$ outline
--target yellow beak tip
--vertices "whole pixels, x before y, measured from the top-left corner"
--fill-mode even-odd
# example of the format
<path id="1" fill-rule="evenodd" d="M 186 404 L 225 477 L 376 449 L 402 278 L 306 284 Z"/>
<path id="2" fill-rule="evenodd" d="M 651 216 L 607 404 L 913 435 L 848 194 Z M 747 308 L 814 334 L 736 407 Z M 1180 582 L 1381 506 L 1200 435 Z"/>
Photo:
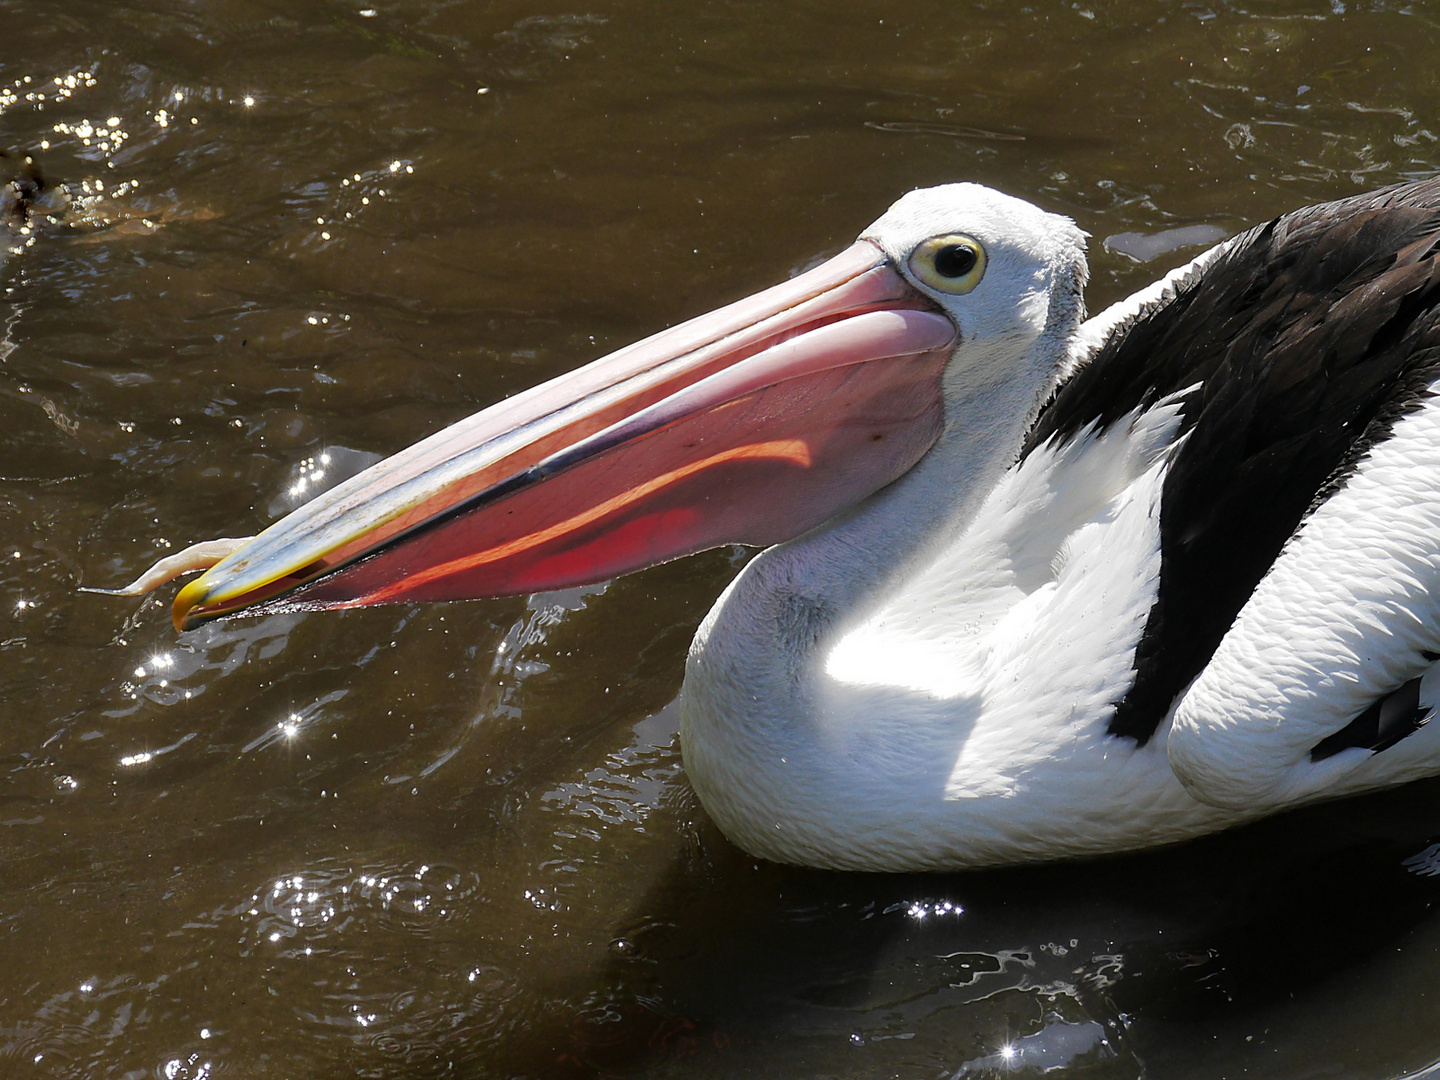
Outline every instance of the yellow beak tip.
<path id="1" fill-rule="evenodd" d="M 208 590 L 203 577 L 191 582 L 178 592 L 172 606 L 172 621 L 177 632 L 182 632 L 189 628 L 191 613 L 207 599 Z"/>

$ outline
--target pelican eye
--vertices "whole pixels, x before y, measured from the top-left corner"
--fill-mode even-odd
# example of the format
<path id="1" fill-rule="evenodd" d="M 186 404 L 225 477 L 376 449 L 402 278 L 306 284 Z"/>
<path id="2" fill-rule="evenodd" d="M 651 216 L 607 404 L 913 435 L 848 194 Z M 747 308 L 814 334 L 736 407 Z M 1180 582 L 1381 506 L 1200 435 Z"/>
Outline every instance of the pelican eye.
<path id="1" fill-rule="evenodd" d="M 978 241 L 965 235 L 953 234 L 929 238 L 915 248 L 908 261 L 911 272 L 920 282 L 938 291 L 956 295 L 968 293 L 976 287 L 984 275 L 987 261 L 985 251 Z"/>

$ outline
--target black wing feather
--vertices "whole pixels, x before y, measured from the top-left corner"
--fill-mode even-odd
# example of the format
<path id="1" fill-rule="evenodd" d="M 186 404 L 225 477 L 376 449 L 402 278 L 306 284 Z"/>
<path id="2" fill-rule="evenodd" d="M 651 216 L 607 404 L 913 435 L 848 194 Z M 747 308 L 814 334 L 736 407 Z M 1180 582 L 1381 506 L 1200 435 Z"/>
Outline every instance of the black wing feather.
<path id="1" fill-rule="evenodd" d="M 1103 429 L 1132 411 L 1193 387 L 1182 403 L 1179 446 L 1164 482 L 1160 515 L 1161 565 L 1157 597 L 1135 655 L 1134 685 L 1117 704 L 1109 731 L 1147 742 L 1181 691 L 1202 671 L 1254 589 L 1309 512 L 1343 487 L 1370 447 L 1387 437 L 1396 420 L 1420 406 L 1440 370 L 1440 187 L 1440 177 L 1324 204 L 1282 216 L 1245 234 L 1178 291 L 1115 329 L 1090 364 L 1070 378 L 1043 409 L 1025 443 L 1024 455 L 1050 440 L 1069 440 L 1092 423 Z"/>

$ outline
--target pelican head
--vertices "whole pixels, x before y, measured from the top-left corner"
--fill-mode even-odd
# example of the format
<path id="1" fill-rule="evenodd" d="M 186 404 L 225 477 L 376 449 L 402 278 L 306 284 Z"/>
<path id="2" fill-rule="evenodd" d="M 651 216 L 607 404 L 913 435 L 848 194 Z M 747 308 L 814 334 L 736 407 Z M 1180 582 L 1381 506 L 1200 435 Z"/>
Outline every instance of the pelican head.
<path id="1" fill-rule="evenodd" d="M 946 432 L 946 397 L 957 387 L 1021 386 L 1035 408 L 1068 362 L 1064 342 L 1079 320 L 1085 269 L 1082 233 L 1068 220 L 976 184 L 954 184 L 906 194 L 842 253 L 784 284 L 672 328 L 482 411 L 387 459 L 308 503 L 236 549 L 180 592 L 173 607 L 177 629 L 244 610 L 314 609 L 507 595 L 593 582 L 725 543 L 769 545 L 797 536 L 878 491 L 913 467 Z M 1048 333 L 1055 347 L 1033 347 Z"/>

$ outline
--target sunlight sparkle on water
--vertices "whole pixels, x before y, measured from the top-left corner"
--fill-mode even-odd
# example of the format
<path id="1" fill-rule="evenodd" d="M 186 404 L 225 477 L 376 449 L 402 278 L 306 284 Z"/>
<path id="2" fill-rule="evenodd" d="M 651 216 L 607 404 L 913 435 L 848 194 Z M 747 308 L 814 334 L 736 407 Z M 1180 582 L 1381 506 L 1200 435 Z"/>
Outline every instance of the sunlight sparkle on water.
<path id="1" fill-rule="evenodd" d="M 178 1080 L 183 1074 L 196 1080 L 206 1080 L 211 1074 L 211 1062 L 199 1062 L 199 1054 L 191 1054 L 184 1060 L 177 1058 L 167 1061 L 163 1068 L 163 1074 L 167 1080 Z"/>
<path id="2" fill-rule="evenodd" d="M 963 913 L 963 906 L 947 900 L 942 901 L 912 901 L 904 908 L 907 916 L 918 921 L 931 916 L 959 915 Z"/>

